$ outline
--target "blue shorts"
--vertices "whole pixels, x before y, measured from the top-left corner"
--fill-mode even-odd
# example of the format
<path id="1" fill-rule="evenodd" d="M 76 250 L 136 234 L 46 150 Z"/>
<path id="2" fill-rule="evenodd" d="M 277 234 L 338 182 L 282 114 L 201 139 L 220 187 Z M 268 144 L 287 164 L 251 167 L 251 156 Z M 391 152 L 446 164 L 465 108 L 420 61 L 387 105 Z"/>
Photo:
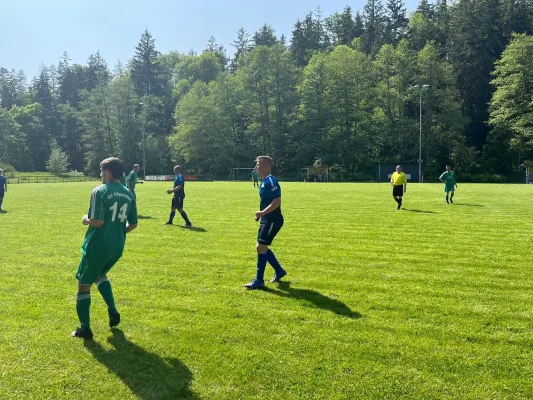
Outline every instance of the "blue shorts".
<path id="1" fill-rule="evenodd" d="M 283 226 L 284 222 L 283 217 L 277 219 L 272 221 L 266 220 L 260 220 L 260 226 L 258 232 L 258 236 L 257 243 L 264 245 L 271 245 L 274 239 Z"/>
<path id="2" fill-rule="evenodd" d="M 171 207 L 173 209 L 183 209 L 184 197 L 173 197 Z"/>

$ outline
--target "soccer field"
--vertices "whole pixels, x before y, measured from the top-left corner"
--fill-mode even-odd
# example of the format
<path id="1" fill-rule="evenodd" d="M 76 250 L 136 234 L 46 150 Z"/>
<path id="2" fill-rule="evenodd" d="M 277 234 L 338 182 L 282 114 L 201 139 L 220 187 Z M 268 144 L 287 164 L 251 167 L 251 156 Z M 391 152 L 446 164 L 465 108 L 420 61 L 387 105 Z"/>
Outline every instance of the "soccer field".
<path id="1" fill-rule="evenodd" d="M 408 185 L 403 211 L 396 211 L 389 184 L 338 184 L 282 183 L 285 223 L 272 248 L 288 274 L 285 284 L 268 284 L 264 291 L 246 291 L 243 286 L 255 276 L 255 244 L 258 226 L 253 217 L 260 200 L 251 183 L 186 183 L 185 208 L 195 229 L 162 225 L 167 220 L 171 197 L 164 192 L 172 184 L 150 183 L 137 187 L 140 227 L 129 235 L 123 258 L 109 274 L 122 320 L 119 331 L 109 331 L 106 305 L 94 288 L 91 313 L 94 342 L 69 337 L 78 324 L 75 308 L 76 282 L 74 276 L 80 257 L 79 251 L 85 230 L 80 218 L 87 212 L 93 183 L 10 185 L 0 219 L 0 399 L 372 399 L 533 399 L 533 272 L 531 266 L 531 198 L 533 186 L 459 184 L 454 205 L 446 205 L 442 184 Z M 274 272 L 268 266 L 266 276 L 269 280 Z M 175 223 L 183 223 L 178 213 Z"/>

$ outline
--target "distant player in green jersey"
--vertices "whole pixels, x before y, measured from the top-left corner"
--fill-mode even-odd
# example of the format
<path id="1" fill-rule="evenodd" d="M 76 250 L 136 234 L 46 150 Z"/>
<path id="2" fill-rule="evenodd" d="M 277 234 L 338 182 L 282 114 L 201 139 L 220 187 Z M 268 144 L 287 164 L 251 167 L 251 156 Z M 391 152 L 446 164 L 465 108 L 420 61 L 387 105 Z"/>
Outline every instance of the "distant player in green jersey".
<path id="1" fill-rule="evenodd" d="M 2 205 L 5 194 L 7 191 L 7 180 L 4 175 L 4 172 L 1 168 L 0 171 L 0 211 L 4 211 L 2 209 Z"/>
<path id="2" fill-rule="evenodd" d="M 120 182 L 123 186 L 127 187 L 126 178 L 126 176 L 124 172 L 123 172 L 121 177 Z"/>
<path id="3" fill-rule="evenodd" d="M 446 200 L 447 204 L 453 203 L 453 199 L 455 191 L 457 187 L 455 177 L 455 173 L 451 169 L 450 165 L 446 165 L 446 170 L 439 178 L 441 182 L 445 184 Z M 451 197 L 450 195 L 451 192 Z"/>
<path id="4" fill-rule="evenodd" d="M 257 187 L 259 187 L 259 177 L 257 172 L 254 168 L 254 171 L 252 173 L 252 177 L 254 185 L 254 189 L 255 188 L 257 184 Z"/>
<path id="5" fill-rule="evenodd" d="M 126 179 L 127 188 L 129 189 L 132 194 L 134 199 L 136 200 L 136 198 L 135 187 L 137 183 L 141 184 L 145 183 L 141 181 L 139 183 L 138 180 L 138 176 L 137 174 L 140 170 L 140 166 L 137 164 L 135 164 L 132 171 L 129 173 Z"/>
<path id="6" fill-rule="evenodd" d="M 136 228 L 138 221 L 136 203 L 131 192 L 120 183 L 120 178 L 124 170 L 122 162 L 117 158 L 112 157 L 102 161 L 100 165 L 102 180 L 103 184 L 95 188 L 92 193 L 88 215 L 83 216 L 82 223 L 89 226 L 81 249 L 82 257 L 76 276 L 78 284 L 76 309 L 81 326 L 71 333 L 73 337 L 88 339 L 93 337 L 90 325 L 91 286 L 96 283 L 99 291 L 108 307 L 109 321 L 110 328 L 116 326 L 120 323 L 120 315 L 115 306 L 112 289 L 107 274 L 121 257 L 123 252 L 127 234 Z"/>

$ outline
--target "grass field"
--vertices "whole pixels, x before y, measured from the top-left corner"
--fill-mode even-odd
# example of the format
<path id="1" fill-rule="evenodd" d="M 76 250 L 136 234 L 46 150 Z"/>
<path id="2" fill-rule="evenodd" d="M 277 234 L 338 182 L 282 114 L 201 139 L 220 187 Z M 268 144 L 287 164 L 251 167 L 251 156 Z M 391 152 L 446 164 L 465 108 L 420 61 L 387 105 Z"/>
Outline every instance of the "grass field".
<path id="1" fill-rule="evenodd" d="M 137 188 L 140 227 L 129 236 L 124 256 L 109 275 L 122 318 L 121 331 L 111 332 L 107 326 L 107 309 L 97 291 L 93 289 L 92 326 L 96 338 L 92 343 L 68 337 L 78 323 L 75 311 L 75 273 L 79 260 L 79 249 L 85 230 L 81 223 L 94 183 L 12 185 L 3 203 L 7 212 L 0 215 L 0 399 L 437 399 L 532 399 L 533 393 L 533 275 L 531 267 L 531 185 L 459 185 L 455 205 L 446 206 L 441 184 L 409 185 L 403 211 L 397 212 L 387 184 L 311 184 L 282 182 L 285 225 L 272 247 L 288 274 L 284 285 L 267 284 L 268 290 L 248 292 L 242 286 L 254 277 L 257 223 L 252 219 L 259 202 L 251 183 L 211 183 L 187 183 L 185 208 L 196 229 L 165 226 L 170 200 L 164 183 L 148 183 Z"/>

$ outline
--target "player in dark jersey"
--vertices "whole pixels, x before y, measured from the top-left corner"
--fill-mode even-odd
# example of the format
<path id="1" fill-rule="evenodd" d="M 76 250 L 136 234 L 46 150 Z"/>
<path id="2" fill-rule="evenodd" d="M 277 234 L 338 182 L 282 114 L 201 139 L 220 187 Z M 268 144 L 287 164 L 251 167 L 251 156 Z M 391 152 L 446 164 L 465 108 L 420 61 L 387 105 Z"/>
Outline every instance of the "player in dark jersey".
<path id="1" fill-rule="evenodd" d="M 256 278 L 250 283 L 244 286 L 249 289 L 259 289 L 264 287 L 264 274 L 267 262 L 271 264 L 275 271 L 275 275 L 271 281 L 272 283 L 279 282 L 287 273 L 281 266 L 273 253 L 269 248 L 277 234 L 284 224 L 284 219 L 281 210 L 281 191 L 280 186 L 276 179 L 271 175 L 271 171 L 273 162 L 271 158 L 267 156 L 259 156 L 256 161 L 256 170 L 263 179 L 259 192 L 260 196 L 260 211 L 255 212 L 255 217 L 256 221 L 260 221 L 256 249 L 258 258 L 257 261 Z"/>
<path id="2" fill-rule="evenodd" d="M 183 176 L 181 173 L 181 166 L 177 165 L 174 168 L 174 172 L 176 176 L 174 181 L 174 185 L 173 189 L 167 190 L 167 194 L 174 194 L 171 205 L 171 212 L 168 220 L 164 225 L 172 225 L 177 209 L 180 214 L 184 220 L 187 227 L 191 227 L 192 225 L 187 215 L 183 209 L 183 205 L 185 197 L 184 187 L 185 183 Z"/>
<path id="3" fill-rule="evenodd" d="M 138 220 L 135 200 L 129 190 L 119 182 L 124 169 L 122 162 L 117 158 L 109 158 L 102 161 L 100 165 L 103 184 L 95 188 L 92 192 L 89 213 L 82 218 L 82 223 L 89 226 L 81 249 L 82 257 L 76 276 L 78 283 L 77 301 L 76 308 L 80 323 L 80 327 L 72 333 L 73 337 L 88 339 L 93 337 L 90 325 L 91 287 L 95 282 L 108 307 L 109 321 L 110 327 L 117 326 L 120 322 L 120 315 L 115 306 L 111 285 L 107 277 L 109 271 L 121 257 L 123 252 L 127 234 L 137 227 Z"/>
<path id="4" fill-rule="evenodd" d="M 0 211 L 2 211 L 2 207 L 3 201 L 5 194 L 7 191 L 7 180 L 2 169 L 0 169 Z"/>

